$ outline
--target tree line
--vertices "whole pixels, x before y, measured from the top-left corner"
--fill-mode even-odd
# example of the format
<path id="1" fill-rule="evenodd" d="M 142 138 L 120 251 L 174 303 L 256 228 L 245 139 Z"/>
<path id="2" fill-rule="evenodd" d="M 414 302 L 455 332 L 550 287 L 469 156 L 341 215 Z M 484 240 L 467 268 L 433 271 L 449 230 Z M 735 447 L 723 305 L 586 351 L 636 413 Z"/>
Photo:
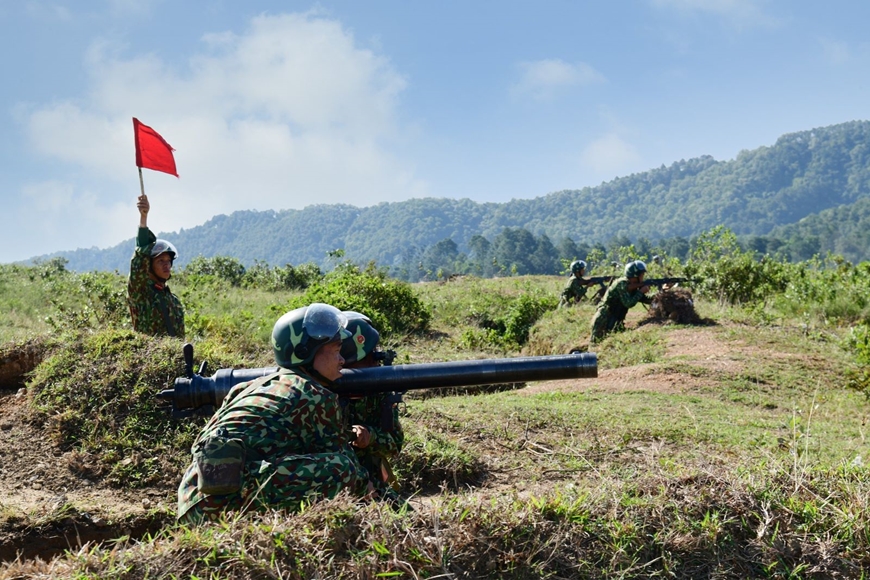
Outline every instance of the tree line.
<path id="1" fill-rule="evenodd" d="M 440 269 L 455 273 L 470 269 L 483 275 L 515 271 L 519 273 L 551 273 L 560 260 L 583 256 L 583 250 L 631 235 L 634 243 L 678 239 L 686 241 L 714 227 L 724 225 L 750 247 L 762 253 L 778 252 L 797 260 L 832 251 L 856 263 L 870 256 L 870 133 L 870 121 L 851 122 L 783 135 L 771 146 L 741 151 L 734 160 L 720 161 L 702 156 L 619 178 L 595 187 L 562 190 L 531 199 L 516 199 L 503 203 L 478 203 L 468 199 L 426 198 L 379 204 L 363 208 L 346 205 L 312 205 L 301 210 L 243 211 L 213 217 L 200 227 L 158 235 L 171 240 L 180 250 L 179 266 L 196 257 L 233 256 L 248 266 L 260 261 L 274 264 L 315 262 L 321 267 L 328 265 L 327 252 L 341 248 L 357 262 L 384 264 L 409 279 L 432 275 Z M 102 251 L 95 248 L 54 254 L 68 259 L 71 270 L 125 270 L 133 247 L 132 239 Z M 569 240 L 573 240 L 581 252 L 573 255 Z"/>

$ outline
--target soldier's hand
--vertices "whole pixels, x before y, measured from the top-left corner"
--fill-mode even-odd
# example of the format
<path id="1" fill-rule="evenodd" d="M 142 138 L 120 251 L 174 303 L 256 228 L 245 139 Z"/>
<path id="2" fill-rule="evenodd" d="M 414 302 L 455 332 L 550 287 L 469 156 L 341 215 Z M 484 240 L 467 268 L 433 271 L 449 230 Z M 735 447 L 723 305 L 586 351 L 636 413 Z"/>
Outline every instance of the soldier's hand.
<path id="1" fill-rule="evenodd" d="M 137 204 L 137 208 L 140 214 L 143 218 L 148 216 L 147 215 L 150 210 L 150 205 L 147 195 L 143 194 L 138 197 Z"/>
<path id="2" fill-rule="evenodd" d="M 640 292 L 644 294 L 646 294 L 650 291 L 651 287 L 649 285 L 645 285 L 640 288 Z"/>
<path id="3" fill-rule="evenodd" d="M 368 447 L 371 442 L 371 434 L 369 430 L 364 426 L 360 425 L 353 425 L 352 429 L 356 437 L 352 444 L 354 446 L 362 449 Z"/>

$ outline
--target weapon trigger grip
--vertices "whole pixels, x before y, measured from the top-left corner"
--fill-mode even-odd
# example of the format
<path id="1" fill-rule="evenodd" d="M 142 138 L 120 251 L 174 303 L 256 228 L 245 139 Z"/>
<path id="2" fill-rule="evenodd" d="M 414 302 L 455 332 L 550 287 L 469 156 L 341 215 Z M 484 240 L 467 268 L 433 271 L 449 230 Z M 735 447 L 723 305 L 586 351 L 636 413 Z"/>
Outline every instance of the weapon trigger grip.
<path id="1" fill-rule="evenodd" d="M 185 368 L 185 373 L 188 378 L 192 378 L 193 374 L 193 345 L 190 343 L 185 343 L 183 346 L 183 353 Z"/>

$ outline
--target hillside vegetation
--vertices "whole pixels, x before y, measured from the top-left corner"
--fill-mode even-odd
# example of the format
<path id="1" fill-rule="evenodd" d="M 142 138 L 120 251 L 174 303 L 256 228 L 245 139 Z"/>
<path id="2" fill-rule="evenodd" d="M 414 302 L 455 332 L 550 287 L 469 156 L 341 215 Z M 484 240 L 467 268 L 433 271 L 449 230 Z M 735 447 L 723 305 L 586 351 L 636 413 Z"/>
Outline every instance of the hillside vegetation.
<path id="1" fill-rule="evenodd" d="M 796 261 L 832 251 L 855 263 L 870 258 L 865 222 L 866 198 L 870 192 L 870 121 L 856 121 L 781 136 L 774 145 L 743 151 L 731 161 L 718 161 L 709 156 L 677 161 L 670 165 L 613 180 L 595 187 L 556 192 L 532 199 L 516 199 L 506 203 L 477 203 L 467 199 L 416 199 L 361 208 L 344 205 L 317 205 L 298 210 L 256 212 L 244 211 L 214 217 L 201 226 L 165 235 L 181 250 L 181 265 L 196 257 L 233 256 L 249 267 L 257 261 L 278 264 L 313 262 L 321 267 L 327 266 L 327 253 L 339 249 L 359 265 L 373 260 L 408 280 L 420 280 L 419 266 L 429 261 L 435 244 L 447 242 L 479 263 L 490 263 L 475 253 L 475 236 L 496 245 L 506 228 L 524 231 L 537 238 L 536 244 L 551 244 L 561 250 L 565 243 L 582 245 L 581 250 L 600 245 L 669 241 L 675 247 L 716 226 L 723 225 L 764 253 L 779 252 Z M 110 249 L 83 249 L 51 255 L 65 258 L 74 271 L 126 269 L 131 253 L 136 215 L 131 204 L 131 239 Z M 558 271 L 551 259 L 532 272 L 554 274 Z M 567 249 L 556 254 L 555 259 L 574 259 Z M 495 255 L 509 272 L 512 261 Z M 669 254 L 679 256 L 674 247 L 667 247 Z M 805 218 L 808 222 L 788 228 Z M 843 222 L 843 230 L 831 226 Z"/>
<path id="2" fill-rule="evenodd" d="M 639 305 L 629 313 L 628 332 L 612 335 L 597 346 L 599 378 L 546 382 L 511 388 L 409 394 L 401 413 L 407 443 L 394 466 L 412 511 L 340 497 L 309 506 L 301 512 L 231 515 L 221 522 L 189 527 L 174 523 L 175 489 L 190 456 L 189 445 L 205 417 L 176 420 L 154 395 L 182 374 L 181 340 L 149 338 L 130 331 L 123 305 L 123 276 L 106 273 L 75 274 L 55 260 L 32 267 L 0 266 L 0 362 L 38 350 L 32 373 L 0 387 L 0 578 L 577 578 L 862 578 L 870 574 L 870 475 L 866 420 L 870 404 L 870 301 L 866 292 L 870 263 L 851 264 L 838 257 L 794 263 L 756 256 L 740 247 L 733 232 L 718 227 L 699 236 L 685 262 L 650 263 L 651 273 L 691 276 L 701 326 L 685 326 L 651 318 Z M 464 277 L 409 285 L 387 277 L 383 270 L 342 263 L 324 276 L 265 266 L 242 272 L 226 257 L 178 273 L 172 287 L 185 301 L 197 361 L 208 359 L 210 368 L 271 365 L 267 339 L 274 319 L 290 308 L 316 299 L 369 313 L 385 331 L 385 345 L 398 353 L 397 363 L 563 353 L 586 348 L 594 305 L 585 302 L 566 310 L 555 309 L 564 276 Z M 650 259 L 625 246 L 621 255 Z"/>

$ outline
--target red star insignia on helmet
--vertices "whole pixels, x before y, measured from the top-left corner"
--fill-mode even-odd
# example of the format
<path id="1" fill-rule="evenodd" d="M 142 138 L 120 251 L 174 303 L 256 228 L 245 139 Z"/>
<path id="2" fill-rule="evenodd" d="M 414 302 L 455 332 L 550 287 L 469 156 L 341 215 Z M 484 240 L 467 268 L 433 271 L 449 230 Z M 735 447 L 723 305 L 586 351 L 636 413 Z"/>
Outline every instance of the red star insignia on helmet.
<path id="1" fill-rule="evenodd" d="M 365 338 L 363 335 L 359 335 L 356 337 L 356 341 L 360 344 L 362 344 L 365 342 Z"/>

